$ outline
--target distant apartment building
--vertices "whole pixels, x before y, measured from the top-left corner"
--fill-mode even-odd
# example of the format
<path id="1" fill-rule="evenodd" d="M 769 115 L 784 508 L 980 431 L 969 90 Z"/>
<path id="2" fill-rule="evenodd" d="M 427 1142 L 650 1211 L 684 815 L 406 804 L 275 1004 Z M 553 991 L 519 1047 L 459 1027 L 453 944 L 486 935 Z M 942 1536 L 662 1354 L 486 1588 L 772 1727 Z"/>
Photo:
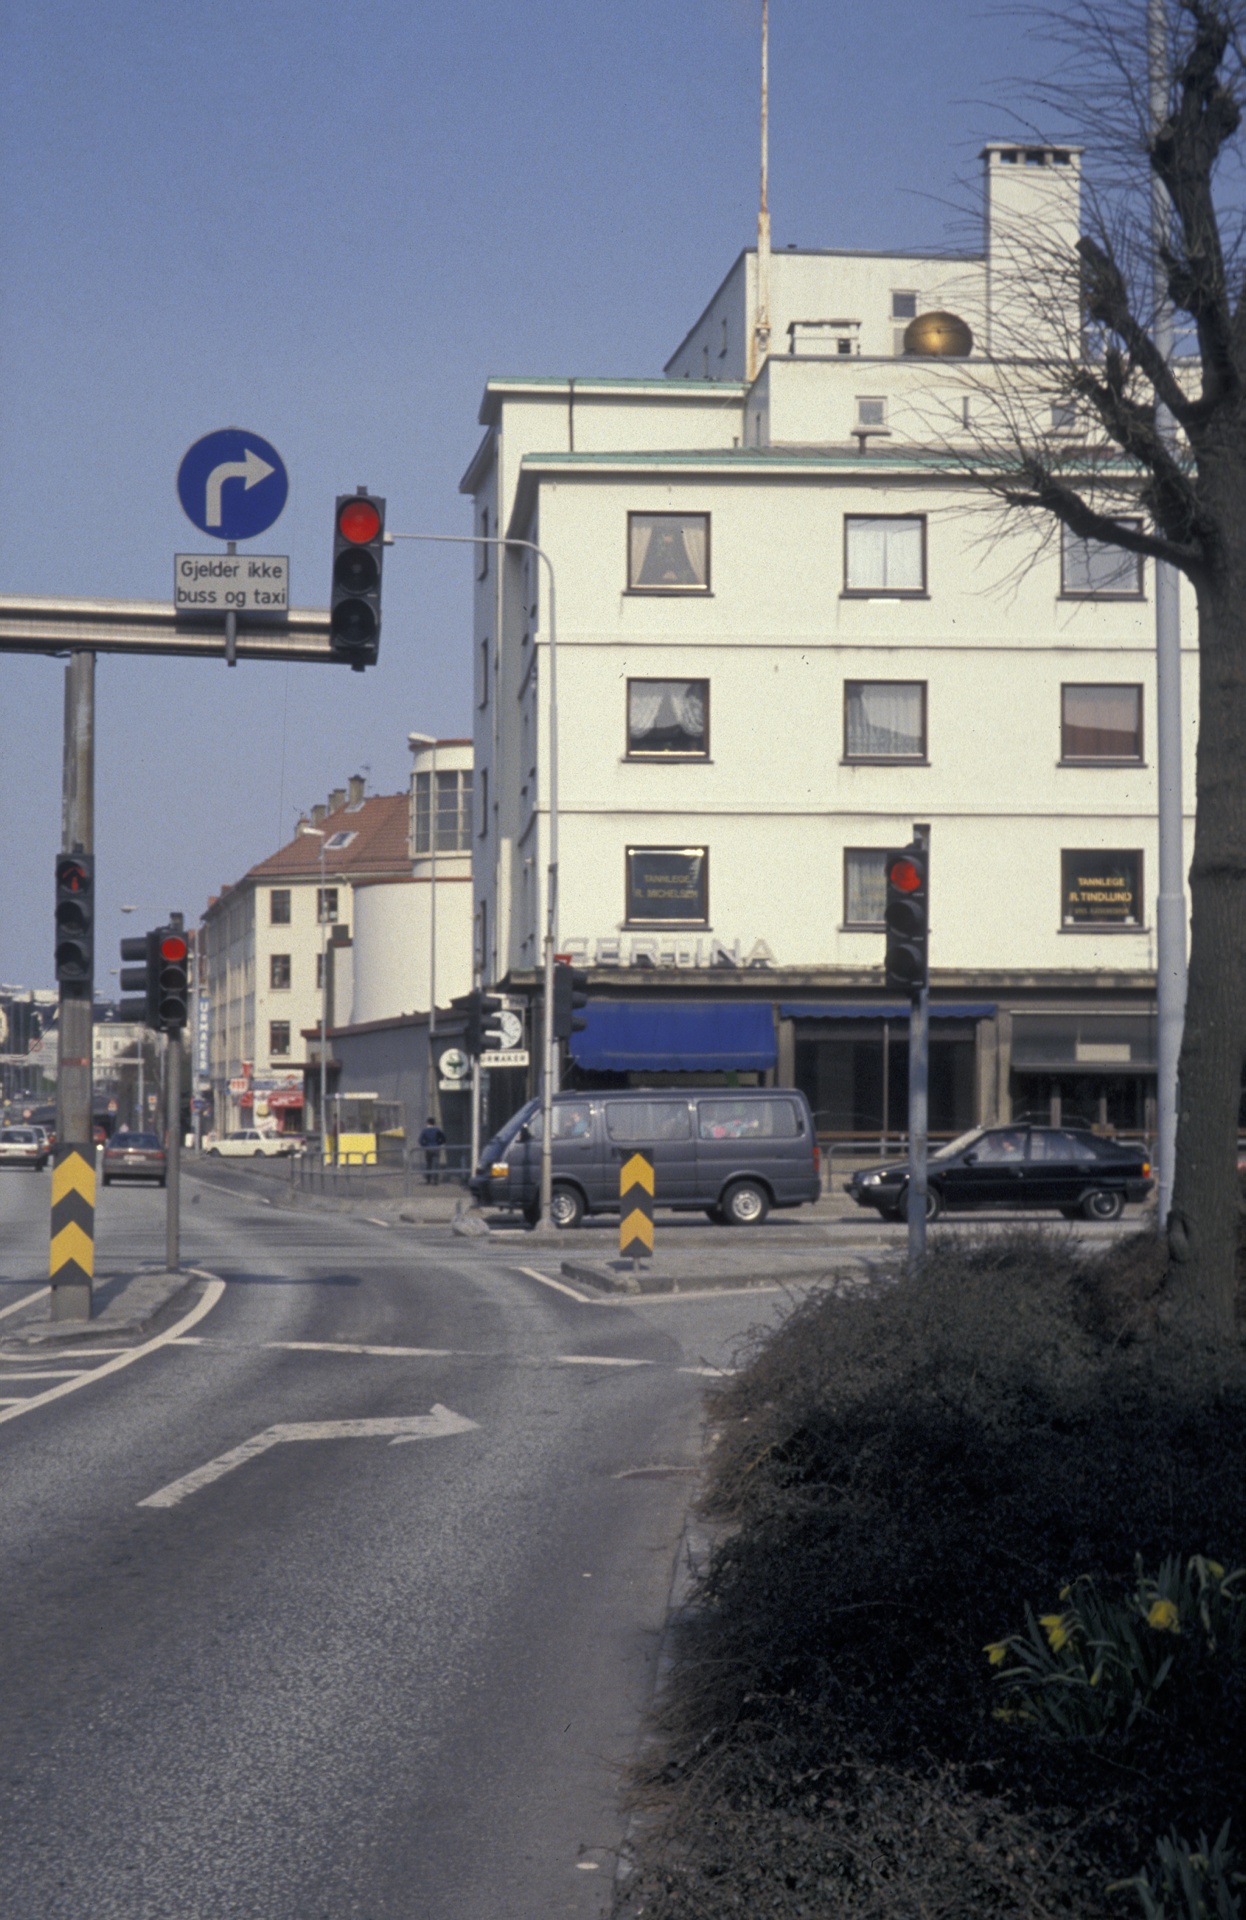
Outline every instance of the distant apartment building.
<path id="1" fill-rule="evenodd" d="M 973 252 L 904 254 L 788 250 L 770 260 L 769 345 L 759 351 L 757 255 L 744 252 L 657 379 L 491 378 L 480 411 L 485 436 L 463 479 L 479 532 L 539 543 L 557 582 L 558 948 L 592 970 L 588 1026 L 572 1039 L 566 1072 L 583 1080 L 771 1079 L 803 1087 L 826 1133 L 873 1134 L 905 1123 L 907 1008 L 882 983 L 883 854 L 925 823 L 932 839 L 932 1127 L 943 1132 L 1023 1111 L 1146 1127 L 1154 1084 L 1156 819 L 1153 567 L 1122 552 L 1007 517 L 968 471 L 1009 389 L 1078 317 L 1071 288 L 1034 285 L 1017 236 L 1040 231 L 1056 259 L 1079 233 L 1080 152 L 999 142 L 983 152 L 984 242 Z M 485 979 L 538 1005 L 550 851 L 549 580 L 532 551 L 481 548 L 475 591 L 475 919 Z M 1184 586 L 1187 835 L 1192 842 L 1197 659 L 1195 609 Z M 1084 432 L 1073 415 L 1046 423 L 1052 431 Z"/>

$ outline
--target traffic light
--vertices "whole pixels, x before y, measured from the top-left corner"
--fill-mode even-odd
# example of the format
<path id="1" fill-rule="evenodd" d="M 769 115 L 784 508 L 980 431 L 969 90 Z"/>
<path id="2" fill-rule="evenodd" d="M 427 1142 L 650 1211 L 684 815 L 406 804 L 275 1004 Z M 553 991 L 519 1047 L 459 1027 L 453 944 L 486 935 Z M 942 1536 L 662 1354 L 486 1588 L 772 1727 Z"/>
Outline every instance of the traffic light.
<path id="1" fill-rule="evenodd" d="M 141 994 L 142 998 L 122 999 L 119 1008 L 121 1021 L 144 1024 L 155 1029 L 158 1024 L 158 932 L 152 932 L 142 936 L 123 939 L 120 944 L 121 961 L 142 961 L 142 966 L 123 966 L 118 977 L 123 992 Z"/>
<path id="2" fill-rule="evenodd" d="M 377 662 L 381 615 L 381 579 L 383 556 L 385 500 L 372 496 L 361 486 L 354 495 L 339 496 L 336 500 L 330 614 L 330 644 L 357 671 Z"/>
<path id="3" fill-rule="evenodd" d="M 189 1015 L 189 948 L 187 938 L 179 927 L 168 925 L 141 937 L 124 939 L 120 944 L 122 961 L 143 961 L 142 967 L 124 967 L 120 974 L 120 986 L 127 992 L 141 992 L 142 998 L 122 999 L 119 1009 L 121 1020 L 143 1023 L 157 1031 L 179 1032 L 187 1023 Z"/>
<path id="4" fill-rule="evenodd" d="M 481 994 L 481 1053 L 487 1057 L 489 1052 L 504 1049 L 506 1044 L 502 1030 L 503 1006 L 500 997 Z"/>
<path id="5" fill-rule="evenodd" d="M 885 974 L 887 986 L 914 995 L 928 985 L 929 881 L 927 848 L 915 843 L 903 849 L 889 852 L 885 855 L 886 899 L 884 917 L 886 933 Z"/>
<path id="6" fill-rule="evenodd" d="M 554 967 L 553 994 L 553 1032 L 555 1040 L 569 1040 L 574 1032 L 583 1030 L 587 1024 L 584 1018 L 578 1017 L 575 1010 L 587 1004 L 588 972 L 574 968 L 565 962 L 557 962 Z"/>
<path id="7" fill-rule="evenodd" d="M 94 961 L 93 938 L 94 862 L 92 855 L 62 853 L 57 856 L 55 870 L 55 973 L 61 987 L 91 995 L 93 986 Z"/>
<path id="8" fill-rule="evenodd" d="M 169 926 L 160 930 L 157 936 L 158 971 L 157 1024 L 161 1031 L 178 1032 L 187 1024 L 189 1015 L 189 947 L 184 933 L 177 927 Z"/>
<path id="9" fill-rule="evenodd" d="M 451 1005 L 465 1014 L 464 1050 L 472 1057 L 477 1059 L 489 1047 L 496 1047 L 502 1043 L 498 1023 L 502 1008 L 502 999 L 485 993 L 477 988 L 452 1000 Z"/>

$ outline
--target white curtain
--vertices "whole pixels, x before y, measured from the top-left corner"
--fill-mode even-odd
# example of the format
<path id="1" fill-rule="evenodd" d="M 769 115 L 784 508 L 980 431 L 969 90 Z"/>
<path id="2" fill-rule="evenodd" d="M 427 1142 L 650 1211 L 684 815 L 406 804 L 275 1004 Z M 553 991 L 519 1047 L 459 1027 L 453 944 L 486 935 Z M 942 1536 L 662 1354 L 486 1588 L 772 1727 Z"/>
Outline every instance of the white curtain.
<path id="1" fill-rule="evenodd" d="M 674 729 L 683 734 L 689 747 L 700 747 L 704 744 L 705 702 L 702 682 L 633 681 L 629 689 L 629 740 L 632 747 L 643 749 L 647 737 Z"/>
<path id="2" fill-rule="evenodd" d="M 684 521 L 682 530 L 684 546 L 694 578 L 700 584 L 705 585 L 707 578 L 706 566 L 707 556 L 707 517 L 694 516 Z"/>
<path id="3" fill-rule="evenodd" d="M 652 523 L 647 519 L 637 515 L 632 515 L 630 523 L 631 547 L 629 584 L 636 585 L 641 581 L 642 574 L 653 532 Z"/>
<path id="4" fill-rule="evenodd" d="M 852 683 L 846 688 L 848 757 L 920 758 L 924 749 L 922 719 L 923 690 L 920 683 L 883 682 L 879 683 Z"/>
<path id="5" fill-rule="evenodd" d="M 920 591 L 924 588 L 923 567 L 923 524 L 919 517 L 849 517 L 847 524 L 847 586 L 850 591 Z"/>

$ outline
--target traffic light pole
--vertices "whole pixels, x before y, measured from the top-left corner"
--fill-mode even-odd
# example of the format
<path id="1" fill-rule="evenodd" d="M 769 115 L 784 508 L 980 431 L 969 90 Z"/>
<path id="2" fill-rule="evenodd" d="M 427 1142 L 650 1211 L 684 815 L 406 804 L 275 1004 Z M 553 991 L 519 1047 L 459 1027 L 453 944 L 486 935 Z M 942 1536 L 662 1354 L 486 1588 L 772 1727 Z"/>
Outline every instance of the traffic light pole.
<path id="1" fill-rule="evenodd" d="M 927 973 L 920 988 L 911 995 L 909 1043 L 909 1163 L 907 1248 L 909 1269 L 912 1273 L 919 1268 L 926 1255 L 926 1219 L 928 1179 L 929 987 Z M 929 851 L 929 827 L 915 824 L 912 837 L 914 844 Z"/>
<path id="2" fill-rule="evenodd" d="M 181 1085 L 182 1037 L 180 1029 L 167 1033 L 166 1170 L 166 1268 L 171 1273 L 178 1273 L 180 1265 L 180 1227 Z"/>
<path id="3" fill-rule="evenodd" d="M 92 1117 L 93 978 L 76 986 L 60 982 L 58 1027 L 59 1037 L 56 1113 L 57 1140 L 52 1211 L 51 1317 L 55 1320 L 90 1320 L 92 1312 L 94 1189 L 94 1151 Z M 70 654 L 65 680 L 62 825 L 62 845 L 66 852 L 94 853 L 94 729 L 95 655 L 83 649 Z M 62 1204 L 58 1183 L 63 1163 L 71 1164 L 74 1153 L 89 1177 L 91 1233 L 82 1256 L 58 1264 L 59 1214 Z"/>

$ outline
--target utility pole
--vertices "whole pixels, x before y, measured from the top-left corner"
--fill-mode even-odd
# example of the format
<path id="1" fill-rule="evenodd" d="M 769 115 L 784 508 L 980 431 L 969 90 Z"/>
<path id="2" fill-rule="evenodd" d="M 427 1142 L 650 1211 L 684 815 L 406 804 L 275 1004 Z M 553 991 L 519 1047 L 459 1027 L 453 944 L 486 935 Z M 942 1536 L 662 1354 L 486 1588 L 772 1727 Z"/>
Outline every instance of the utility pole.
<path id="1" fill-rule="evenodd" d="M 1178 1116 L 1178 1072 L 1186 1003 L 1186 917 L 1181 718 L 1181 645 L 1178 571 L 1171 563 L 1155 560 L 1159 881 L 1156 914 L 1157 1001 L 1157 1229 L 1164 1234 L 1172 1204 Z M 1173 314 L 1165 283 L 1163 253 L 1170 237 L 1172 212 L 1166 189 L 1153 169 L 1151 187 L 1154 331 L 1155 346 L 1167 362 L 1173 351 Z M 1169 102 L 1167 20 L 1164 0 L 1148 0 L 1147 18 L 1150 121 L 1153 134 L 1167 117 Z M 1157 430 L 1170 445 L 1175 437 L 1171 413 L 1157 401 Z"/>
<path id="2" fill-rule="evenodd" d="M 762 0 L 761 36 L 760 181 L 757 248 L 755 321 L 748 352 L 748 376 L 751 381 L 759 374 L 769 354 L 771 326 L 770 319 L 770 289 L 771 239 L 768 200 L 768 0 Z"/>
<path id="3" fill-rule="evenodd" d="M 909 1169 L 907 1220 L 907 1245 L 909 1270 L 916 1272 L 926 1255 L 926 1227 L 928 1143 L 929 994 L 928 972 L 911 996 L 909 1042 Z M 929 852 L 930 826 L 916 823 L 912 831 L 913 843 Z"/>
<path id="4" fill-rule="evenodd" d="M 182 1135 L 180 1106 L 181 1090 L 182 1028 L 174 1027 L 166 1032 L 166 1265 L 170 1273 L 178 1273 L 180 1266 L 180 1164 Z M 179 911 L 169 914 L 168 926 L 176 933 L 183 932 L 183 916 Z"/>
<path id="5" fill-rule="evenodd" d="M 57 1141 L 53 1177 L 50 1264 L 52 1320 L 90 1320 L 94 1263 L 95 1161 L 92 1118 L 92 1075 L 94 972 L 84 981 L 59 980 L 59 1046 L 56 1110 Z M 94 856 L 94 717 L 95 655 L 90 650 L 73 651 L 65 675 L 62 817 L 62 850 L 67 853 Z"/>

